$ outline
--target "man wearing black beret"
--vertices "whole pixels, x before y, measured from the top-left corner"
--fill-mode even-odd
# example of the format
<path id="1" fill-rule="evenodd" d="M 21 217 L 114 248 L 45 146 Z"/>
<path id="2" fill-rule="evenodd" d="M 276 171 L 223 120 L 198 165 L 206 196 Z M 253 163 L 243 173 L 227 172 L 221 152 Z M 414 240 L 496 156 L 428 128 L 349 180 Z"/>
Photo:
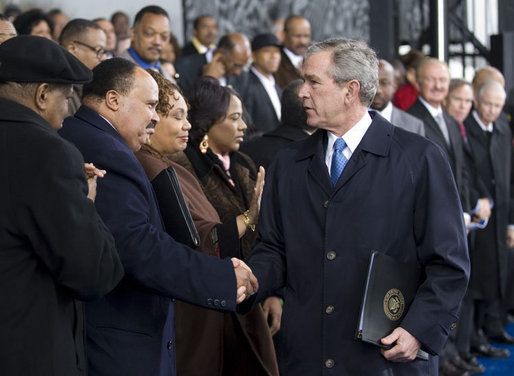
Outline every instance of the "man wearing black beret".
<path id="1" fill-rule="evenodd" d="M 84 316 L 81 300 L 97 299 L 109 292 L 121 279 L 123 270 L 117 254 L 112 236 L 96 212 L 93 202 L 96 190 L 96 178 L 91 178 L 89 196 L 83 159 L 76 148 L 57 134 L 67 110 L 73 84 L 81 84 L 91 81 L 92 72 L 55 42 L 37 36 L 19 36 L 4 42 L 0 47 L 0 294 L 2 301 L 0 312 L 0 376 L 43 375 L 65 376 L 86 375 L 87 369 L 84 341 Z M 104 175 L 90 164 L 87 171 L 92 175 Z"/>

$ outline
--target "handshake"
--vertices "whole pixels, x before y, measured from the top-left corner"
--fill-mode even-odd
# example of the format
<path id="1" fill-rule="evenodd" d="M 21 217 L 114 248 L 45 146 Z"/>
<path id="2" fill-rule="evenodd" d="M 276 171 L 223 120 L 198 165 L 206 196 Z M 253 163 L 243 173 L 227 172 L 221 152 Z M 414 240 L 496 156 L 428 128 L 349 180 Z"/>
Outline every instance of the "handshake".
<path id="1" fill-rule="evenodd" d="M 250 268 L 242 261 L 236 258 L 232 258 L 231 260 L 233 264 L 236 277 L 237 281 L 237 298 L 236 300 L 237 304 L 241 303 L 252 295 L 257 292 L 258 288 L 258 282 L 256 278 L 253 274 Z"/>

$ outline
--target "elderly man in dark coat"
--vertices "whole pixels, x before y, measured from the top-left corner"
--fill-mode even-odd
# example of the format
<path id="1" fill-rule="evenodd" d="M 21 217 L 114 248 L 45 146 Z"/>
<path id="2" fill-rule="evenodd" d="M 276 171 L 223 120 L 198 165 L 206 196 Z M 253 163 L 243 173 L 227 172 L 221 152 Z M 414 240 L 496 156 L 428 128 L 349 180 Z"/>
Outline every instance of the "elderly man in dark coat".
<path id="1" fill-rule="evenodd" d="M 283 343 L 278 353 L 281 375 L 333 375 L 341 376 L 364 375 L 438 375 L 438 354 L 446 341 L 449 331 L 456 327 L 458 309 L 469 279 L 469 261 L 461 205 L 450 167 L 442 150 L 423 137 L 394 126 L 377 114 L 366 111 L 374 96 L 378 79 L 378 61 L 375 54 L 364 42 L 342 39 L 334 39 L 312 45 L 307 52 L 302 74 L 305 81 L 299 92 L 306 112 L 308 124 L 320 128 L 314 135 L 281 151 L 269 168 L 259 220 L 260 238 L 248 261 L 260 284 L 259 296 L 265 295 L 284 287 L 284 306 L 281 332 Z M 354 339 L 371 250 L 378 250 L 404 262 L 417 263 L 424 273 L 412 303 L 397 328 L 381 340 L 382 345 L 391 346 L 388 350 Z M 420 348 L 430 353 L 428 361 L 415 359 Z"/>
<path id="2" fill-rule="evenodd" d="M 82 157 L 76 148 L 57 134 L 67 110 L 67 100 L 71 97 L 72 85 L 88 82 L 92 76 L 90 70 L 57 44 L 44 38 L 33 36 L 22 36 L 11 39 L 0 45 L 0 294 L 3 303 L 0 312 L 0 374 L 4 376 L 37 375 L 71 376 L 86 375 L 86 368 L 83 308 L 79 300 L 97 299 L 109 292 L 121 279 L 123 270 L 110 233 L 96 212 L 93 202 L 87 196 L 88 186 Z M 94 197 L 95 179 L 91 178 L 90 197 Z"/>

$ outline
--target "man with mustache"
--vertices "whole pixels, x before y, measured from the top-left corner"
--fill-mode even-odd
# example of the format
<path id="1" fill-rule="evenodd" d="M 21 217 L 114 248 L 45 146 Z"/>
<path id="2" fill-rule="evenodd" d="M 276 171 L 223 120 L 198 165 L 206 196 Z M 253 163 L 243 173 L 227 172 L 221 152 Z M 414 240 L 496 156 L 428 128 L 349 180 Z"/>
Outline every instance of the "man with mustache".
<path id="1" fill-rule="evenodd" d="M 162 68 L 159 60 L 164 43 L 168 41 L 170 37 L 170 25 L 168 13 L 161 7 L 152 5 L 143 8 L 136 14 L 133 26 L 130 30 L 131 43 L 130 48 L 123 52 L 120 56 L 133 62 L 145 69 L 150 68 L 156 70 L 168 79 L 175 81 Z"/>
<path id="2" fill-rule="evenodd" d="M 174 299 L 222 311 L 234 311 L 237 303 L 257 289 L 257 282 L 243 262 L 236 259 L 219 259 L 194 251 L 176 241 L 165 232 L 153 189 L 142 167 L 134 155 L 147 140 L 159 118 L 155 110 L 158 100 L 158 86 L 150 74 L 132 62 L 117 57 L 103 62 L 93 69 L 93 81 L 83 87 L 83 104 L 73 117 L 67 117 L 60 135 L 74 143 L 85 157 L 108 172 L 98 185 L 98 192 L 95 203 L 99 214 L 113 234 L 126 276 L 108 297 L 92 303 L 86 307 L 89 375 L 111 375 L 140 376 L 175 375 Z"/>
<path id="3" fill-rule="evenodd" d="M 283 47 L 281 51 L 281 63 L 278 70 L 275 74 L 275 79 L 278 86 L 283 89 L 292 81 L 301 78 L 301 68 L 303 61 L 303 56 L 311 42 L 311 26 L 309 21 L 302 16 L 294 14 L 287 17 L 284 24 L 284 40 Z"/>

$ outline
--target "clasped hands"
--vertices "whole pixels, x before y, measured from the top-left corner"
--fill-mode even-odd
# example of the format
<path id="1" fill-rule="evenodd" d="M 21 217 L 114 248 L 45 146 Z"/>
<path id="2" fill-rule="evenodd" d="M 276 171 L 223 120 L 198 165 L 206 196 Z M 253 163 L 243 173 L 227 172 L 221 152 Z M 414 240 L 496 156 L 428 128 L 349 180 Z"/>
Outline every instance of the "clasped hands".
<path id="1" fill-rule="evenodd" d="M 252 295 L 257 292 L 258 288 L 258 282 L 256 278 L 253 274 L 250 268 L 242 261 L 236 258 L 230 258 L 233 264 L 237 282 L 237 296 L 236 300 L 237 304 L 241 303 Z"/>

